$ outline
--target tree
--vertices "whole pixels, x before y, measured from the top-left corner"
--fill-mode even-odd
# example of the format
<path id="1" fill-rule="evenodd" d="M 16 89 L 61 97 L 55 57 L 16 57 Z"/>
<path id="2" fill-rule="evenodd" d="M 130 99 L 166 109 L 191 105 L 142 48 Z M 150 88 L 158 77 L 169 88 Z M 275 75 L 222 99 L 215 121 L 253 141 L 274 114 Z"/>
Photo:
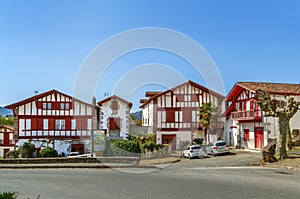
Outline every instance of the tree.
<path id="1" fill-rule="evenodd" d="M 57 151 L 54 149 L 50 147 L 47 147 L 43 148 L 40 152 L 40 157 L 46 157 L 44 158 L 49 157 L 57 157 L 58 155 Z"/>
<path id="2" fill-rule="evenodd" d="M 257 101 L 259 106 L 264 113 L 264 116 L 269 117 L 275 117 L 278 119 L 279 127 L 279 132 L 276 147 L 276 151 L 275 155 L 278 160 L 282 160 L 283 158 L 287 157 L 287 139 L 290 139 L 290 133 L 289 124 L 290 120 L 298 110 L 300 105 L 300 102 L 295 101 L 293 97 L 285 97 L 286 100 L 281 102 L 275 99 L 272 99 L 270 94 L 267 92 L 261 90 L 257 90 L 256 93 L 256 97 L 258 101 Z"/>
<path id="3" fill-rule="evenodd" d="M 24 142 L 24 143 L 19 149 L 20 154 L 22 158 L 29 158 L 33 157 L 33 154 L 35 150 L 35 148 L 34 144 L 33 144 L 29 142 Z"/>
<path id="4" fill-rule="evenodd" d="M 212 106 L 213 105 L 209 102 L 207 103 L 203 103 L 202 106 L 199 107 L 198 112 L 199 120 L 199 124 L 202 125 L 205 133 L 205 136 L 208 142 L 209 142 L 208 130 L 210 127 L 213 121 L 213 117 L 214 119 L 215 117 L 216 108 Z"/>

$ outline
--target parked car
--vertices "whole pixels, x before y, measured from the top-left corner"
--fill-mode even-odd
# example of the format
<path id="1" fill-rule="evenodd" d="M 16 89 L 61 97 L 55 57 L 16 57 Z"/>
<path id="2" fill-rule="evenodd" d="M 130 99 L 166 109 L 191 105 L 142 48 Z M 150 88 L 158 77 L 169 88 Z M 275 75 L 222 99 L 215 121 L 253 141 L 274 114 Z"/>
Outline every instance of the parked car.
<path id="1" fill-rule="evenodd" d="M 67 157 L 77 157 L 81 154 L 79 152 L 70 152 Z"/>
<path id="2" fill-rule="evenodd" d="M 226 142 L 222 140 L 217 140 L 219 141 L 209 143 L 206 148 L 206 154 L 212 155 L 213 156 L 221 154 L 228 154 L 230 153 L 229 148 L 226 144 Z"/>
<path id="3" fill-rule="evenodd" d="M 191 158 L 198 157 L 198 158 L 205 155 L 204 151 L 203 151 L 201 146 L 199 145 L 190 145 L 192 146 L 188 146 L 186 150 L 184 150 L 182 155 L 183 157 L 187 157 L 191 159 Z"/>

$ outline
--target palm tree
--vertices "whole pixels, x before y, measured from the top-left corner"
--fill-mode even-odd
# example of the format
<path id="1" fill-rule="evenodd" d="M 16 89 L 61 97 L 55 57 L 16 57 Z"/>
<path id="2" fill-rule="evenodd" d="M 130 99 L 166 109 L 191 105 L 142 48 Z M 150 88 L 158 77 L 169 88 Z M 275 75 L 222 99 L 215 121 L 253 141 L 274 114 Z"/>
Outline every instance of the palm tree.
<path id="1" fill-rule="evenodd" d="M 208 130 L 210 127 L 213 115 L 212 113 L 214 108 L 213 108 L 211 103 L 209 102 L 207 103 L 203 103 L 202 106 L 199 107 L 198 112 L 199 120 L 199 124 L 203 127 L 205 134 L 205 138 L 208 143 L 209 141 Z"/>

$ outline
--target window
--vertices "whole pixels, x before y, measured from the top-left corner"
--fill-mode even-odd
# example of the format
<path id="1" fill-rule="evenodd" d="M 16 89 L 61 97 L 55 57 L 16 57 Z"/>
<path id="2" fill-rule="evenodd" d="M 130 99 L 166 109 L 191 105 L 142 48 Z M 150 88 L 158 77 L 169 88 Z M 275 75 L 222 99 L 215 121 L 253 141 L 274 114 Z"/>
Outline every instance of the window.
<path id="1" fill-rule="evenodd" d="M 47 107 L 49 111 L 51 108 L 52 110 L 52 103 L 48 103 Z"/>
<path id="2" fill-rule="evenodd" d="M 63 110 L 65 109 L 65 103 L 60 103 L 60 109 Z"/>
<path id="3" fill-rule="evenodd" d="M 69 103 L 66 103 L 65 105 L 65 109 L 68 110 L 70 109 L 70 107 Z"/>
<path id="4" fill-rule="evenodd" d="M 249 141 L 249 129 L 244 129 L 244 141 Z"/>
<path id="5" fill-rule="evenodd" d="M 45 109 L 47 109 L 47 103 L 43 103 L 43 104 L 42 108 Z"/>
<path id="6" fill-rule="evenodd" d="M 44 130 L 48 130 L 48 119 L 43 119 L 43 128 Z"/>
<path id="7" fill-rule="evenodd" d="M 65 120 L 55 120 L 55 129 L 58 130 L 65 130 Z"/>

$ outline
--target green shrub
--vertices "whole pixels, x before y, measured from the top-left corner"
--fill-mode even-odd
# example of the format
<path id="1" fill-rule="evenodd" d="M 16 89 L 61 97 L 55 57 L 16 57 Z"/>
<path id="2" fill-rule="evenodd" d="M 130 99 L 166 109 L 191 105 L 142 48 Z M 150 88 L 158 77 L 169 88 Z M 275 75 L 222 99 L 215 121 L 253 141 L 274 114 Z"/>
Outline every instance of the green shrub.
<path id="1" fill-rule="evenodd" d="M 195 143 L 200 145 L 203 144 L 203 140 L 205 139 L 201 138 L 196 138 L 192 141 L 195 142 Z"/>
<path id="2" fill-rule="evenodd" d="M 142 153 L 139 145 L 136 141 L 132 140 L 111 140 L 111 155 L 116 156 L 131 156 L 134 154 L 132 153 L 138 154 Z"/>
<path id="3" fill-rule="evenodd" d="M 58 157 L 58 154 L 56 150 L 50 147 L 47 147 L 43 148 L 40 152 L 40 157 Z"/>
<path id="4" fill-rule="evenodd" d="M 33 154 L 35 150 L 35 146 L 31 143 L 27 142 L 24 142 L 24 143 L 19 149 L 20 154 L 22 158 L 29 158 L 33 157 Z"/>
<path id="5" fill-rule="evenodd" d="M 8 191 L 10 192 L 0 192 L 0 199 L 16 199 L 17 197 L 17 193 L 16 192 L 12 192 Z"/>
<path id="6" fill-rule="evenodd" d="M 18 158 L 20 154 L 18 150 L 12 150 L 8 152 L 5 156 L 6 158 L 10 158 L 13 159 Z"/>

